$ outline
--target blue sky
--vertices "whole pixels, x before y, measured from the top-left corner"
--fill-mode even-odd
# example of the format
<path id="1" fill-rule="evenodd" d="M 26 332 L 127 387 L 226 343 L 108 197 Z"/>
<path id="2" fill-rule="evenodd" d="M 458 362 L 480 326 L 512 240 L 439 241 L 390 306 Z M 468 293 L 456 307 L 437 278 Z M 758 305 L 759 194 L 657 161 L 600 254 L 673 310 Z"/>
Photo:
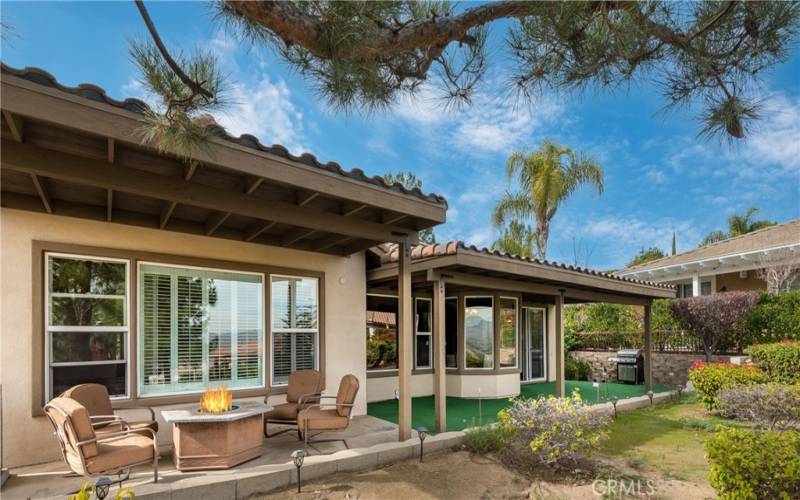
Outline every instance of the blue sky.
<path id="1" fill-rule="evenodd" d="M 516 106 L 507 96 L 508 57 L 502 44 L 503 27 L 494 26 L 491 65 L 474 105 L 461 112 L 444 112 L 426 92 L 415 102 L 404 102 L 387 112 L 368 117 L 333 112 L 317 99 L 310 85 L 288 70 L 268 49 L 243 47 L 213 24 L 208 6 L 201 3 L 148 3 L 151 15 L 170 48 L 189 50 L 198 45 L 218 52 L 229 75 L 234 103 L 218 120 L 233 133 L 253 133 L 266 144 L 281 143 L 295 153 L 310 151 L 323 161 L 333 160 L 348 168 L 359 167 L 371 176 L 399 170 L 412 171 L 424 181 L 424 188 L 448 197 L 448 223 L 435 231 L 439 240 L 460 239 L 479 245 L 490 245 L 496 235 L 489 219 L 492 206 L 508 187 L 504 174 L 505 159 L 512 150 L 534 148 L 546 137 L 595 156 L 606 170 L 606 191 L 601 197 L 582 189 L 560 209 L 551 227 L 548 259 L 605 269 L 622 267 L 640 248 L 655 245 L 667 250 L 675 230 L 680 251 L 693 248 L 708 231 L 724 227 L 727 215 L 755 206 L 761 209 L 760 216 L 782 222 L 800 217 L 800 47 L 793 47 L 791 61 L 766 73 L 760 92 L 766 115 L 748 140 L 732 145 L 696 138 L 699 128 L 692 109 L 662 113 L 663 101 L 652 83 L 641 83 L 626 89 L 590 91 L 581 95 L 544 93 L 530 108 Z M 105 88 L 112 97 L 144 97 L 134 67 L 127 57 L 127 39 L 146 33 L 133 3 L 21 3 L 4 1 L 1 5 L 3 21 L 14 26 L 11 38 L 2 45 L 2 60 L 13 67 L 37 66 L 51 72 L 64 84 L 93 83 Z"/>

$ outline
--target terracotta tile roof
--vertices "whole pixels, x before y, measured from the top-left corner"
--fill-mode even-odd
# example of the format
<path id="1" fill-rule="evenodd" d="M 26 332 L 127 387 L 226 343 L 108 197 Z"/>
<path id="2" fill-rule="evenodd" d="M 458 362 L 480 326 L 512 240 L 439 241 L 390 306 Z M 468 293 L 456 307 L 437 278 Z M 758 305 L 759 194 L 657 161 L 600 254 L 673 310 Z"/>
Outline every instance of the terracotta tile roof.
<path id="1" fill-rule="evenodd" d="M 263 145 L 255 136 L 248 134 L 243 134 L 237 137 L 231 135 L 220 126 L 216 124 L 223 139 L 255 150 L 261 151 L 299 163 L 331 172 L 335 174 L 390 190 L 413 196 L 429 202 L 448 206 L 445 197 L 432 193 L 425 193 L 418 189 L 409 190 L 397 183 L 390 185 L 380 176 L 367 176 L 361 169 L 355 168 L 346 171 L 336 162 L 320 163 L 312 153 L 304 153 L 299 156 L 293 156 L 284 145 L 276 144 L 269 146 Z M 54 76 L 42 69 L 33 67 L 13 68 L 3 63 L 0 67 L 0 74 L 15 76 L 31 82 L 90 100 L 112 106 L 132 112 L 142 114 L 149 108 L 144 101 L 133 98 L 119 100 L 109 97 L 104 89 L 96 85 L 84 83 L 74 87 L 66 86 L 60 83 Z"/>
<path id="2" fill-rule="evenodd" d="M 490 256 L 500 257 L 511 260 L 547 266 L 554 268 L 577 272 L 617 281 L 645 285 L 659 288 L 674 289 L 672 285 L 623 277 L 587 268 L 560 263 L 552 261 L 529 258 L 513 255 L 483 247 L 478 247 L 474 245 L 468 245 L 461 241 L 451 241 L 446 243 L 427 245 L 417 245 L 412 248 L 411 259 L 419 261 L 443 256 L 454 255 L 464 251 Z M 380 245 L 382 254 L 380 259 L 383 264 L 398 262 L 398 244 L 388 243 Z"/>
<path id="3" fill-rule="evenodd" d="M 773 226 L 697 248 L 689 251 L 665 257 L 627 268 L 618 272 L 621 274 L 665 267 L 727 256 L 779 247 L 794 244 L 800 244 L 800 219 Z"/>

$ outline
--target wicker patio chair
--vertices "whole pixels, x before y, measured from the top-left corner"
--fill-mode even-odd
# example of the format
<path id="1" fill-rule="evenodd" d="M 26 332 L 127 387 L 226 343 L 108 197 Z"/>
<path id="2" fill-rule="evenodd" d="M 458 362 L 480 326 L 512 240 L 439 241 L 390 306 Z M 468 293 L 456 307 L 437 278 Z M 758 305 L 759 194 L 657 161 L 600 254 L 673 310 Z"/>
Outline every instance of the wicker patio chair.
<path id="1" fill-rule="evenodd" d="M 74 399 L 59 396 L 46 404 L 44 410 L 54 429 L 60 445 L 63 459 L 73 472 L 81 476 L 117 475 L 119 483 L 126 480 L 134 466 L 152 463 L 154 483 L 158 481 L 158 464 L 159 456 L 155 431 L 148 427 L 132 429 L 123 421 L 119 421 L 120 430 L 96 434 L 87 409 Z"/>
<path id="2" fill-rule="evenodd" d="M 320 396 L 318 404 L 310 404 L 300 411 L 297 418 L 298 431 L 304 436 L 306 450 L 309 444 L 340 441 L 349 449 L 346 439 L 329 439 L 310 441 L 311 438 L 327 432 L 345 432 L 352 417 L 352 410 L 360 385 L 356 376 L 349 374 L 343 377 L 336 396 Z M 335 400 L 328 403 L 324 400 Z"/>
<path id="3" fill-rule="evenodd" d="M 307 404 L 319 401 L 322 389 L 322 375 L 318 370 L 304 369 L 293 372 L 289 375 L 285 403 L 275 405 L 272 411 L 265 414 L 264 423 L 264 434 L 267 439 L 292 430 L 297 424 L 297 417 L 299 412 Z M 272 434 L 268 433 L 268 423 L 293 426 L 291 428 L 285 429 Z M 269 393 L 264 401 L 268 403 Z M 298 430 L 298 440 L 302 438 Z"/>
<path id="4" fill-rule="evenodd" d="M 71 398 L 86 408 L 96 433 L 101 434 L 112 432 L 117 432 L 124 429 L 120 422 L 124 421 L 130 429 L 150 428 L 157 433 L 158 427 L 154 411 L 148 407 L 130 407 L 117 411 L 145 410 L 149 412 L 151 419 L 134 421 L 124 419 L 115 413 L 107 389 L 104 385 L 91 383 L 75 385 L 63 392 L 59 397 Z"/>

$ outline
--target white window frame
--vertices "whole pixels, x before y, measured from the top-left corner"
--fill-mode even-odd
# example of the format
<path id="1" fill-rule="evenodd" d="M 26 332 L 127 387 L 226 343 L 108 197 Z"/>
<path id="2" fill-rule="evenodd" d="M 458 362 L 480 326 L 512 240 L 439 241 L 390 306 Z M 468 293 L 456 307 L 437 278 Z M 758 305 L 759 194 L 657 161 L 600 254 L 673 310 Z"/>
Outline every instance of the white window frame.
<path id="1" fill-rule="evenodd" d="M 431 369 L 434 367 L 433 358 L 433 346 L 432 333 L 434 317 L 433 316 L 433 302 L 431 298 L 415 297 L 414 302 L 414 328 L 415 332 L 414 339 L 414 363 L 415 369 Z M 429 303 L 429 326 L 431 327 L 431 331 L 426 332 L 418 331 L 417 328 L 419 322 L 417 304 L 422 301 L 425 301 Z M 419 365 L 417 358 L 417 344 L 420 336 L 428 336 L 428 347 L 430 364 L 426 365 Z"/>
<path id="2" fill-rule="evenodd" d="M 500 306 L 499 302 L 503 300 L 513 300 L 515 305 L 514 307 L 515 313 L 515 364 L 512 366 L 501 366 L 498 355 L 497 365 L 498 369 L 505 369 L 509 370 L 518 369 L 520 365 L 519 359 L 520 347 L 520 312 L 519 299 L 515 297 L 504 296 L 500 296 L 498 300 L 498 315 L 500 310 Z M 499 331 L 502 327 L 499 323 L 497 326 L 498 331 L 494 332 L 498 336 L 497 340 L 498 346 L 502 338 Z"/>
<path id="3" fill-rule="evenodd" d="M 44 258 L 45 266 L 44 281 L 45 303 L 44 312 L 45 360 L 44 367 L 45 393 L 47 401 L 57 395 L 52 394 L 52 375 L 51 368 L 55 366 L 77 366 L 119 364 L 125 364 L 126 382 L 125 396 L 110 396 L 115 400 L 125 400 L 130 398 L 131 370 L 130 362 L 131 346 L 130 324 L 131 314 L 130 310 L 131 298 L 131 271 L 130 260 L 117 258 L 59 252 L 45 252 Z M 89 326 L 51 326 L 51 290 L 51 270 L 50 261 L 51 257 L 78 260 L 89 260 L 99 262 L 123 263 L 125 267 L 125 326 L 111 326 L 107 327 Z M 52 332 L 110 332 L 123 332 L 124 336 L 125 353 L 124 360 L 65 362 L 52 363 Z M 120 298 L 116 295 L 68 294 L 57 294 L 63 296 L 95 298 Z"/>
<path id="4" fill-rule="evenodd" d="M 248 275 L 260 277 L 262 292 L 259 299 L 262 305 L 262 315 L 261 319 L 262 329 L 266 328 L 265 323 L 266 314 L 264 310 L 266 281 L 264 273 L 211 267 L 196 266 L 154 261 L 137 261 L 137 367 L 137 398 L 145 399 L 159 397 L 201 393 L 206 389 L 190 389 L 175 391 L 155 392 L 147 394 L 142 393 L 144 386 L 140 378 L 143 374 L 143 363 L 144 359 L 142 354 L 143 330 L 144 322 L 142 316 L 143 312 L 142 307 L 143 302 L 138 295 L 141 291 L 140 283 L 142 266 L 158 266 L 167 268 L 217 272 L 224 273 Z M 266 389 L 266 378 L 264 374 L 264 348 L 262 340 L 261 356 L 262 360 L 261 366 L 262 377 L 261 384 L 243 387 L 229 387 L 232 390 Z M 207 363 L 207 357 L 202 363 Z"/>
<path id="5" fill-rule="evenodd" d="M 492 295 L 465 295 L 464 298 L 463 314 L 464 320 L 460 334 L 464 344 L 463 367 L 464 370 L 487 371 L 494 371 L 498 365 L 495 354 L 496 354 L 496 331 L 497 327 L 495 319 L 495 297 Z M 492 367 L 471 367 L 467 366 L 466 331 L 466 322 L 467 300 L 470 299 L 486 299 L 486 298 L 490 299 L 492 303 Z"/>
<path id="6" fill-rule="evenodd" d="M 547 320 L 547 309 L 543 307 L 529 306 L 523 306 L 521 309 L 527 312 L 528 310 L 535 311 L 541 311 L 542 315 L 542 328 L 543 350 L 543 374 L 541 377 L 531 378 L 532 369 L 529 355 L 530 349 L 530 340 L 528 337 L 528 318 L 526 313 L 525 318 L 525 343 L 526 347 L 525 362 L 525 378 L 524 382 L 540 382 L 547 381 L 548 373 L 548 362 L 549 358 Z"/>
<path id="7" fill-rule="evenodd" d="M 269 316 L 270 360 L 269 375 L 270 387 L 287 387 L 289 383 L 276 383 L 274 370 L 275 366 L 274 361 L 274 333 L 314 333 L 314 369 L 319 371 L 320 355 L 319 335 L 320 325 L 320 320 L 319 315 L 320 307 L 320 278 L 313 276 L 294 275 L 280 274 L 270 274 L 269 279 L 269 283 L 270 287 L 269 292 Z M 274 278 L 305 279 L 313 279 L 316 283 L 317 301 L 315 311 L 316 329 L 291 328 L 273 328 L 272 307 L 272 286 Z"/>
<path id="8" fill-rule="evenodd" d="M 382 373 L 397 372 L 399 368 L 386 368 L 382 369 L 368 369 L 366 373 Z M 399 299 L 397 295 L 386 294 L 372 293 L 367 293 L 366 296 L 370 296 Z M 396 313 L 396 331 L 397 329 L 396 336 L 397 347 L 399 350 L 399 333 L 400 335 L 399 326 L 399 310 L 397 315 Z M 399 307 L 399 300 L 398 302 L 398 309 Z M 399 356 L 398 361 L 399 363 Z"/>

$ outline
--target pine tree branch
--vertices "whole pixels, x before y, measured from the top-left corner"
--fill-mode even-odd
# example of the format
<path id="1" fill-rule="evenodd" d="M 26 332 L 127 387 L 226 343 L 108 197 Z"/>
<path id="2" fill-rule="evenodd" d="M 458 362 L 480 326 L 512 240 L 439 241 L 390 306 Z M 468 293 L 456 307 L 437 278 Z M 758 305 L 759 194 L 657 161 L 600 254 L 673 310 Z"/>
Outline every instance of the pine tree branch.
<path id="1" fill-rule="evenodd" d="M 208 99 L 213 98 L 213 94 L 201 86 L 206 82 L 200 83 L 196 82 L 186 74 L 172 57 L 161 39 L 149 14 L 142 0 L 134 0 L 137 7 L 143 19 L 154 42 L 165 61 L 182 82 L 193 91 L 196 95 L 198 94 Z"/>

